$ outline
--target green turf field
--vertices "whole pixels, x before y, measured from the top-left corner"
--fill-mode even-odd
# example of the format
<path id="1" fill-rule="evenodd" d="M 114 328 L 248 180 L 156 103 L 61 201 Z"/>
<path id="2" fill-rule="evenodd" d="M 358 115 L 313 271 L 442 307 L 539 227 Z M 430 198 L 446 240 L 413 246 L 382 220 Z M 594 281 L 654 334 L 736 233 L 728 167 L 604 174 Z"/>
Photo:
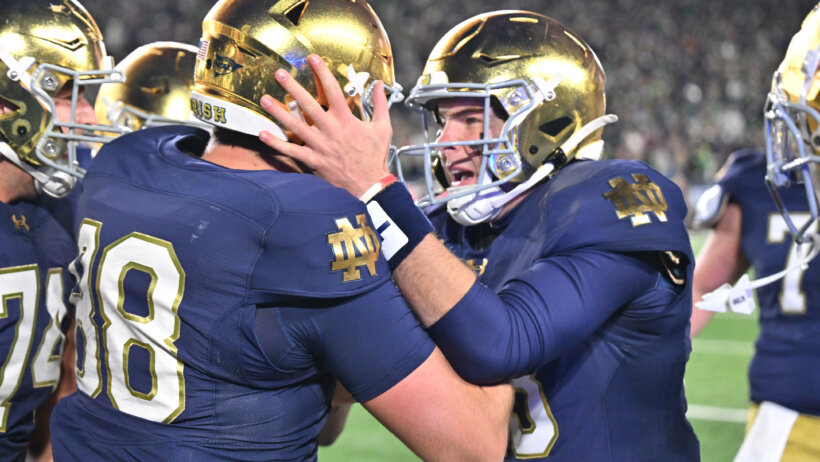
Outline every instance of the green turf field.
<path id="1" fill-rule="evenodd" d="M 703 462 L 730 462 L 742 441 L 748 400 L 746 370 L 753 351 L 753 342 L 758 330 L 755 314 L 750 317 L 733 314 L 717 314 L 693 343 L 693 351 L 687 366 L 686 379 L 686 392 L 690 408 L 689 418 L 700 440 Z M 419 460 L 360 406 L 355 404 L 343 433 L 335 444 L 319 450 L 319 459 L 323 461 L 390 462 L 415 461 Z M 692 234 L 693 247 L 697 251 L 702 245 L 704 234 Z"/>

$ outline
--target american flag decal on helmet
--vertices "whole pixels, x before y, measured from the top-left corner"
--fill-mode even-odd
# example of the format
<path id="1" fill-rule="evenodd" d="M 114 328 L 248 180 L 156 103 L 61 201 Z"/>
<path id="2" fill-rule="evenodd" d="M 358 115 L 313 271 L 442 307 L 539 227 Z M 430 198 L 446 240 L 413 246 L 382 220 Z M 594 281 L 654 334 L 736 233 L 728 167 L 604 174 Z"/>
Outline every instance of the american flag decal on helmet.
<path id="1" fill-rule="evenodd" d="M 199 44 L 199 48 L 197 54 L 197 59 L 205 60 L 206 59 L 209 47 L 210 41 L 204 39 L 200 39 Z"/>

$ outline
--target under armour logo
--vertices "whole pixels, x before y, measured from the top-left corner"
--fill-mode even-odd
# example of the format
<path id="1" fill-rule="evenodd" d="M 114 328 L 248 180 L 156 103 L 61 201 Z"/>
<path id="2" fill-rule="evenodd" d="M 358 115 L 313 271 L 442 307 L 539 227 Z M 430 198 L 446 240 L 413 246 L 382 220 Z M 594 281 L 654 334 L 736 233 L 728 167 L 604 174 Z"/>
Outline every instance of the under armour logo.
<path id="1" fill-rule="evenodd" d="M 31 229 L 27 223 L 27 217 L 21 214 L 19 219 L 16 214 L 12 214 L 11 218 L 14 224 L 16 229 L 19 230 L 23 229 L 28 232 Z"/>
<path id="2" fill-rule="evenodd" d="M 613 190 L 602 195 L 611 201 L 615 207 L 618 220 L 629 217 L 633 227 L 651 223 L 648 213 L 653 213 L 660 222 L 667 222 L 665 212 L 668 207 L 661 190 L 656 184 L 652 183 L 645 174 L 631 174 L 632 178 L 636 183 L 630 183 L 620 177 L 612 179 L 609 183 Z"/>
<path id="3" fill-rule="evenodd" d="M 380 241 L 375 232 L 368 224 L 365 214 L 360 214 L 355 217 L 360 228 L 355 228 L 347 218 L 340 218 L 335 220 L 336 225 L 340 231 L 328 235 L 328 243 L 332 248 L 335 258 L 331 265 L 331 271 L 344 271 L 343 282 L 348 282 L 361 279 L 360 266 L 365 266 L 372 277 L 376 275 L 376 263 L 380 250 Z"/>

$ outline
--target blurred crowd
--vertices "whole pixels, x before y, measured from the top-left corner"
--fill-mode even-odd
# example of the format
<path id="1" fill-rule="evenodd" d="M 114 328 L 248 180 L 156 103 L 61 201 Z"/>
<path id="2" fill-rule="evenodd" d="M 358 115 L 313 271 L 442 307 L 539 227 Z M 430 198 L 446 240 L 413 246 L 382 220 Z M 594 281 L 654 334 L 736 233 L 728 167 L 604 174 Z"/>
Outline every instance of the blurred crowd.
<path id="1" fill-rule="evenodd" d="M 525 9 L 546 14 L 564 23 L 585 38 L 599 56 L 607 75 L 608 112 L 618 114 L 620 122 L 604 130 L 608 156 L 645 160 L 686 188 L 708 183 L 730 152 L 740 147 L 763 146 L 762 109 L 772 76 L 790 39 L 817 0 L 677 0 L 657 1 L 623 0 L 592 0 L 569 2 L 551 2 L 540 0 L 369 0 L 390 35 L 396 59 L 397 79 L 407 89 L 411 88 L 436 40 L 460 21 L 478 13 L 498 9 Z M 173 40 L 196 45 L 201 31 L 201 20 L 214 2 L 210 0 L 131 0 L 82 0 L 101 25 L 109 52 L 120 60 L 138 45 L 160 40 Z M 408 111 L 394 110 L 396 144 L 408 144 L 419 134 L 416 117 Z"/>

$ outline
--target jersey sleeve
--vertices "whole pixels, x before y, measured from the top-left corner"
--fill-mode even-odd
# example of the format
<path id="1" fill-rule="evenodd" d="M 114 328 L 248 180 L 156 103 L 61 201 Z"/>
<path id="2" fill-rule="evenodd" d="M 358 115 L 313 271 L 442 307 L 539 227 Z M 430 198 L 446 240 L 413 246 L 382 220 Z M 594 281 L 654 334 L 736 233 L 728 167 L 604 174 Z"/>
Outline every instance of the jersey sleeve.
<path id="1" fill-rule="evenodd" d="M 329 314 L 323 321 L 323 339 L 321 353 L 329 368 L 351 394 L 361 403 L 379 396 L 410 374 L 429 357 L 435 346 L 426 332 L 420 325 L 392 283 L 387 283 L 376 290 L 352 300 Z"/>
<path id="2" fill-rule="evenodd" d="M 287 351 L 291 353 L 296 345 L 300 351 L 308 353 L 338 379 L 358 402 L 365 402 L 379 396 L 409 375 L 428 358 L 434 348 L 433 342 L 415 318 L 392 282 L 388 282 L 372 290 L 344 299 L 320 302 L 311 306 L 257 310 L 256 322 L 258 338 L 267 356 L 275 362 Z"/>
<path id="3" fill-rule="evenodd" d="M 629 255 L 598 250 L 583 250 L 539 260 L 518 278 L 509 282 L 497 295 L 477 282 L 458 304 L 427 330 L 459 374 L 467 380 L 476 383 L 496 383 L 515 378 L 537 369 L 555 359 L 587 338 L 621 307 L 657 285 L 662 279 L 656 266 L 645 260 L 653 254 Z"/>
<path id="4" fill-rule="evenodd" d="M 343 190 L 334 187 L 311 175 L 292 175 L 292 183 L 281 182 L 273 192 L 275 200 L 279 205 L 278 215 L 264 237 L 263 250 L 251 283 L 255 291 L 302 296 L 329 298 L 347 296 L 364 292 L 390 279 L 390 273 L 381 251 L 381 243 L 363 203 Z"/>
<path id="5" fill-rule="evenodd" d="M 614 160 L 606 161 L 583 162 L 576 166 L 570 165 L 549 181 L 554 182 L 546 196 L 544 204 L 546 219 L 545 225 L 548 235 L 544 255 L 564 254 L 577 249 L 597 249 L 618 252 L 659 251 L 676 251 L 688 256 L 690 262 L 695 260 L 691 257 L 692 251 L 685 223 L 687 208 L 681 189 L 670 180 L 644 163 L 634 161 Z"/>

